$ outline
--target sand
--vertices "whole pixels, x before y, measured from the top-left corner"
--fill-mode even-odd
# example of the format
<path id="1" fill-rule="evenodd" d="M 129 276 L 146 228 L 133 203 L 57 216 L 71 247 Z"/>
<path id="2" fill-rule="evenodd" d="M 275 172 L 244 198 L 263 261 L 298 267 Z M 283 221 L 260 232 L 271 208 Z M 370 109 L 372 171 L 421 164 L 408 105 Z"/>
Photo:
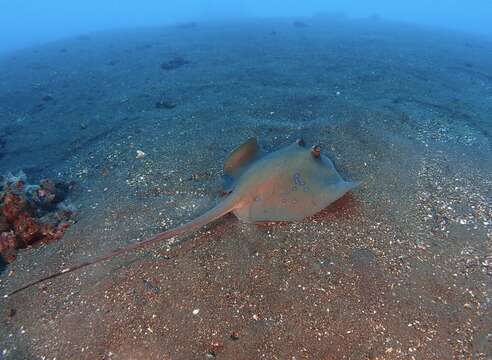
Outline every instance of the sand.
<path id="1" fill-rule="evenodd" d="M 299 223 L 258 226 L 240 223 L 231 214 L 195 233 L 54 280 L 0 301 L 0 359 L 492 359 L 492 156 L 492 39 L 375 19 L 357 20 L 316 17 L 304 20 L 306 27 L 295 26 L 287 19 L 126 30 L 91 34 L 9 54 L 0 59 L 0 173 L 22 169 L 33 179 L 51 177 L 78 182 L 71 199 L 79 211 L 78 221 L 59 242 L 20 252 L 16 261 L 4 268 L 0 276 L 0 296 L 42 276 L 142 239 L 193 218 L 220 201 L 222 164 L 227 152 L 251 136 L 257 136 L 264 149 L 274 150 L 302 136 L 308 144 L 319 143 L 346 179 L 361 180 L 364 184 L 316 216 Z M 161 68 L 177 57 L 188 61 L 173 70 Z"/>

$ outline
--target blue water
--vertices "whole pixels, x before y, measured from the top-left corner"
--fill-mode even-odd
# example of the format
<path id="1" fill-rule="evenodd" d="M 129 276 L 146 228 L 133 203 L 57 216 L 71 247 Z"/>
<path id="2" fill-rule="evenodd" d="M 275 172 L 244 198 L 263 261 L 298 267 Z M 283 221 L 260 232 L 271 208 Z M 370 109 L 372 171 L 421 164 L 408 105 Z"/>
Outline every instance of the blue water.
<path id="1" fill-rule="evenodd" d="M 310 0 L 301 2 L 293 0 L 248 1 L 203 0 L 164 1 L 148 0 L 143 4 L 137 1 L 128 0 L 114 1 L 98 1 L 94 0 L 70 2 L 59 0 L 38 1 L 34 0 L 2 1 L 0 15 L 0 51 L 6 51 L 92 31 L 107 30 L 124 27 L 151 26 L 183 22 L 288 16 L 310 16 L 324 12 L 338 13 L 350 17 L 358 17 L 379 16 L 385 19 L 437 26 L 470 32 L 491 34 L 492 3 L 486 0 L 477 0 L 472 3 L 458 0 L 441 0 L 431 2 L 421 0 L 398 2 L 387 0 L 366 1 L 354 0 L 344 1 L 340 0 L 332 1 Z"/>

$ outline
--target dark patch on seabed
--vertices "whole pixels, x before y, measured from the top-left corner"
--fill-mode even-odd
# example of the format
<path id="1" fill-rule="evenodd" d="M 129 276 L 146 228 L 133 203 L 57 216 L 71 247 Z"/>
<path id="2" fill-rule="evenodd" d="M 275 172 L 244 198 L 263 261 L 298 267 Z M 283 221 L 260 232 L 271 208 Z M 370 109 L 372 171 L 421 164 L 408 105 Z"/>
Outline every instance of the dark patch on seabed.
<path id="1" fill-rule="evenodd" d="M 7 268 L 7 264 L 4 260 L 4 259 L 0 257 L 0 274 L 4 272 L 3 271 Z"/>
<path id="2" fill-rule="evenodd" d="M 322 212 L 302 222 L 262 226 L 243 224 L 230 215 L 195 233 L 61 277 L 0 301 L 0 352 L 2 359 L 74 358 L 217 359 L 295 358 L 300 359 L 492 359 L 492 215 L 491 150 L 492 39 L 386 22 L 379 18 L 354 21 L 325 14 L 310 18 L 235 23 L 185 24 L 178 26 L 91 34 L 5 55 L 0 60 L 0 174 L 22 170 L 35 182 L 47 177 L 77 182 L 79 191 L 72 199 L 80 217 L 60 241 L 18 251 L 17 258 L 0 273 L 1 296 L 41 277 L 133 243 L 199 215 L 219 201 L 223 160 L 231 149 L 255 135 L 266 150 L 275 150 L 304 136 L 306 143 L 319 144 L 346 179 L 363 181 L 361 186 Z"/>

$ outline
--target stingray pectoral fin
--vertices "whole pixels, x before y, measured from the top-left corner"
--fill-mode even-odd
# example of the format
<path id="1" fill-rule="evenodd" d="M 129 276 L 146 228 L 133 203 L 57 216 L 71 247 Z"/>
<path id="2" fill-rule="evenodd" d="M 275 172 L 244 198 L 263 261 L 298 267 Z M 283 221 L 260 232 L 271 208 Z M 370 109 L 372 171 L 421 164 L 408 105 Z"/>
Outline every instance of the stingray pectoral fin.
<path id="1" fill-rule="evenodd" d="M 348 192 L 352 190 L 361 183 L 354 181 L 345 181 L 341 180 L 339 182 L 326 186 L 317 198 L 316 203 L 320 204 L 323 208 L 329 205 L 339 199 L 343 196 Z"/>
<path id="2" fill-rule="evenodd" d="M 245 142 L 241 145 L 233 150 L 230 154 L 225 161 L 224 166 L 224 173 L 236 179 L 244 170 L 247 167 L 258 158 L 261 154 L 261 150 L 259 146 L 256 138 L 250 138 Z"/>
<path id="3" fill-rule="evenodd" d="M 156 243 L 176 236 L 185 234 L 197 229 L 221 217 L 234 209 L 235 202 L 232 197 L 228 197 L 216 206 L 197 218 L 185 224 L 169 230 L 160 233 L 148 239 L 99 257 L 93 259 L 83 263 L 70 267 L 30 283 L 10 293 L 8 297 L 14 294 L 50 279 L 60 276 L 91 265 L 105 261 L 117 256 L 149 246 Z"/>
<path id="4" fill-rule="evenodd" d="M 222 178 L 222 187 L 223 193 L 228 194 L 230 194 L 233 190 L 235 186 L 235 183 L 234 178 L 227 174 L 223 174 L 225 175 Z"/>
<path id="5" fill-rule="evenodd" d="M 343 185 L 341 185 L 345 188 L 345 192 L 351 191 L 352 190 L 357 187 L 358 187 L 363 183 L 360 181 L 344 181 Z"/>
<path id="6" fill-rule="evenodd" d="M 340 198 L 348 192 L 352 190 L 360 185 L 360 182 L 356 181 L 340 181 L 340 182 L 333 186 L 331 188 L 329 192 L 333 198 L 332 200 L 334 201 Z"/>

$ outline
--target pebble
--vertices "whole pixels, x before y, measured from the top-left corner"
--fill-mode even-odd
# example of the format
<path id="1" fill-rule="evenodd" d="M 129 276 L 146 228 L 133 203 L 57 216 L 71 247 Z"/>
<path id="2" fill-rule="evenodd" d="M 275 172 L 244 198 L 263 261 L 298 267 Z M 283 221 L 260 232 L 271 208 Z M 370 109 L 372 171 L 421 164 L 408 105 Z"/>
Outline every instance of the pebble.
<path id="1" fill-rule="evenodd" d="M 144 158 L 146 154 L 144 154 L 146 153 L 140 150 L 137 150 L 136 153 L 136 159 L 140 159 Z"/>

